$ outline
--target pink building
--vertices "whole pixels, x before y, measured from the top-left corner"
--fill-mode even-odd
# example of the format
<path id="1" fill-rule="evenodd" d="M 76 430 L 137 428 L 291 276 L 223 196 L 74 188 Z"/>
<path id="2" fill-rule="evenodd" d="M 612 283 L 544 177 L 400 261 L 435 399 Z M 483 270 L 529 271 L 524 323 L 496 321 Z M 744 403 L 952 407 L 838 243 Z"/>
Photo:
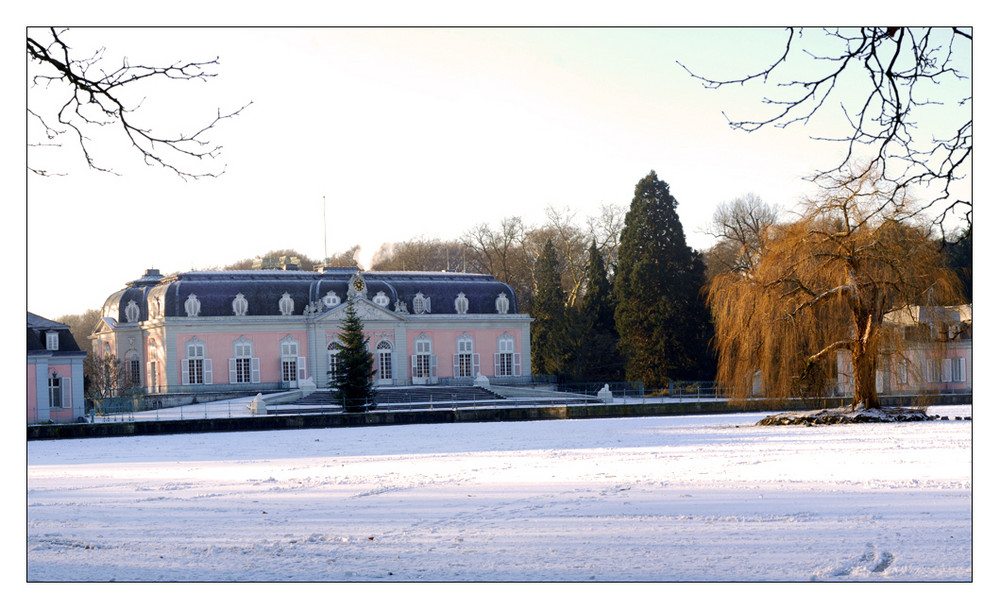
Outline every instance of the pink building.
<path id="1" fill-rule="evenodd" d="M 77 421 L 85 415 L 83 361 L 87 353 L 80 350 L 67 326 L 27 312 L 27 420 L 28 424 L 50 422 L 57 423 Z"/>
<path id="2" fill-rule="evenodd" d="M 972 393 L 972 305 L 944 307 L 913 306 L 892 314 L 886 321 L 891 328 L 902 333 L 906 348 L 899 354 L 893 354 L 885 358 L 876 376 L 877 392 L 886 394 L 937 393 Z M 838 354 L 838 370 L 837 389 L 843 395 L 851 395 L 853 391 L 850 354 L 844 351 Z"/>
<path id="3" fill-rule="evenodd" d="M 113 353 L 122 360 L 132 383 L 145 389 L 146 395 L 172 395 L 240 392 L 250 394 L 296 387 L 307 378 L 319 388 L 327 387 L 337 354 L 333 342 L 339 334 L 348 301 L 353 301 L 375 359 L 375 382 L 379 385 L 472 384 L 480 374 L 495 382 L 513 382 L 530 377 L 530 316 L 518 312 L 516 296 L 510 287 L 487 275 L 439 272 L 362 272 L 354 268 L 329 268 L 314 272 L 287 270 L 187 272 L 164 278 L 155 268 L 106 299 L 101 322 L 91 337 L 95 354 Z"/>

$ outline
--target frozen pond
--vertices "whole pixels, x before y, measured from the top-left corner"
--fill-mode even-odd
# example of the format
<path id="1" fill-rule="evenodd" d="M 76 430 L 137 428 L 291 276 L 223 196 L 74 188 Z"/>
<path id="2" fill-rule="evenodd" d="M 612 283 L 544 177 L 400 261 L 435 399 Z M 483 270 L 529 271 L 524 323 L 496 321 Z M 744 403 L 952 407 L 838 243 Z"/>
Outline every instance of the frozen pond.
<path id="1" fill-rule="evenodd" d="M 971 421 L 808 427 L 753 427 L 764 414 L 396 426 L 28 442 L 27 575 L 29 581 L 738 581 L 968 581 L 972 579 Z M 929 412 L 952 416 L 971 415 L 971 406 L 932 408 Z"/>

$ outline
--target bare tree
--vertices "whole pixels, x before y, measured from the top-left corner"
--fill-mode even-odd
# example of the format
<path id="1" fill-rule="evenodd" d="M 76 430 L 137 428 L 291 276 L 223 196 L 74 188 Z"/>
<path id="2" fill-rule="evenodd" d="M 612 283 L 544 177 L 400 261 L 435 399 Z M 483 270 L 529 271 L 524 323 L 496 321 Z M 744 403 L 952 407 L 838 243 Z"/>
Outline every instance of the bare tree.
<path id="1" fill-rule="evenodd" d="M 964 212 L 966 222 L 971 225 L 971 201 L 951 192 L 953 185 L 969 171 L 972 149 L 971 80 L 971 30 L 962 28 L 869 28 L 824 30 L 826 37 L 816 37 L 813 30 L 789 30 L 783 52 L 772 64 L 759 72 L 724 81 L 700 76 L 680 64 L 707 87 L 760 84 L 769 88 L 763 103 L 774 110 L 758 121 L 726 118 L 734 129 L 753 132 L 767 126 L 783 127 L 808 124 L 826 106 L 838 107 L 847 126 L 842 135 L 820 135 L 816 139 L 846 143 L 845 152 L 837 166 L 822 170 L 823 176 L 838 176 L 859 157 L 871 157 L 871 163 L 863 170 L 881 174 L 898 192 L 920 186 L 934 190 L 925 208 L 943 202 L 944 207 L 934 220 L 940 225 L 953 212 Z M 934 133 L 925 126 L 931 120 L 944 124 Z M 803 55 L 809 59 L 804 65 L 798 61 Z M 795 51 L 801 45 L 801 55 Z"/>
<path id="2" fill-rule="evenodd" d="M 763 240 L 769 230 L 778 222 L 778 212 L 775 206 L 766 204 L 758 195 L 751 193 L 719 205 L 706 232 L 717 240 L 716 244 L 705 253 L 707 271 L 706 275 L 709 280 L 719 273 L 724 272 L 744 273 L 755 267 L 762 254 Z"/>
<path id="3" fill-rule="evenodd" d="M 29 83 L 62 101 L 53 105 L 51 112 L 29 103 L 28 116 L 42 131 L 42 140 L 29 145 L 60 145 L 65 141 L 76 141 L 89 168 L 115 174 L 111 165 L 97 159 L 95 140 L 99 133 L 116 130 L 123 135 L 128 146 L 138 152 L 147 165 L 165 168 L 185 179 L 219 176 L 225 168 L 214 172 L 193 169 L 208 160 L 217 158 L 222 147 L 209 141 L 207 135 L 220 121 L 237 116 L 249 103 L 233 112 L 216 111 L 216 116 L 189 131 L 169 134 L 153 127 L 140 113 L 143 85 L 153 80 L 205 81 L 216 76 L 213 71 L 219 59 L 197 62 L 178 62 L 164 67 L 130 63 L 126 57 L 118 67 L 105 60 L 103 47 L 91 55 L 81 54 L 71 44 L 67 29 L 30 29 L 27 38 L 27 57 L 29 61 Z M 54 173 L 29 164 L 31 172 L 47 177 Z"/>
<path id="4" fill-rule="evenodd" d="M 788 225 L 773 226 L 765 232 L 759 256 L 751 267 L 717 275 L 710 284 L 709 297 L 716 329 L 715 346 L 719 359 L 718 380 L 731 389 L 733 399 L 742 401 L 752 394 L 755 379 L 760 382 L 766 395 L 778 399 L 796 395 L 831 370 L 838 351 L 849 351 L 854 383 L 853 409 L 877 408 L 876 373 L 881 358 L 900 349 L 900 335 L 886 331 L 886 316 L 917 304 L 931 305 L 950 300 L 958 289 L 954 274 L 945 268 L 942 255 L 930 237 L 930 224 L 913 215 L 914 205 L 875 174 L 852 168 L 840 182 L 826 185 L 824 199 L 806 203 L 801 219 Z"/>

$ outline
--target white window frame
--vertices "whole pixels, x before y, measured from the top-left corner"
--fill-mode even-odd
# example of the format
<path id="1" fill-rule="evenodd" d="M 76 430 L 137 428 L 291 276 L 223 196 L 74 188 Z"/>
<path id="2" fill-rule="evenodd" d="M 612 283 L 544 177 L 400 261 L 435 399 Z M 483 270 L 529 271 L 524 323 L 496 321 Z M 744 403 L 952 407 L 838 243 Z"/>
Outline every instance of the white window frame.
<path id="1" fill-rule="evenodd" d="M 63 399 L 64 395 L 63 384 L 63 378 L 54 373 L 53 375 L 48 378 L 48 387 L 49 407 L 55 409 L 60 409 L 65 408 Z"/>
<path id="2" fill-rule="evenodd" d="M 286 336 L 280 343 L 280 366 L 281 382 L 293 384 L 293 387 L 297 387 L 298 381 L 306 379 L 306 358 L 303 356 L 299 356 L 299 341 L 291 336 Z"/>
<path id="3" fill-rule="evenodd" d="M 380 383 L 391 382 L 393 378 L 393 344 L 387 339 L 380 339 L 376 345 L 375 361 L 376 367 L 376 378 Z"/>
<path id="4" fill-rule="evenodd" d="M 45 336 L 46 342 L 46 350 L 51 351 L 59 351 L 59 335 L 57 331 L 48 331 Z"/>
<path id="5" fill-rule="evenodd" d="M 521 376 L 521 354 L 515 351 L 515 341 L 513 336 L 506 332 L 497 339 L 497 352 L 495 355 L 495 365 L 494 372 L 495 376 L 502 377 L 512 376 L 517 377 Z"/>
<path id="6" fill-rule="evenodd" d="M 431 339 L 423 333 L 414 340 L 414 352 L 411 358 L 411 375 L 413 380 L 429 380 L 433 383 L 437 378 L 437 355 L 433 353 L 433 344 Z"/>
<path id="7" fill-rule="evenodd" d="M 212 360 L 207 357 L 207 350 L 204 342 L 195 337 L 185 343 L 185 353 L 187 357 L 181 361 L 181 385 L 209 385 L 213 384 L 212 365 Z"/>
<path id="8" fill-rule="evenodd" d="M 455 378 L 474 378 L 479 376 L 480 372 L 480 365 L 479 354 L 474 351 L 474 339 L 465 332 L 456 341 L 456 352 L 453 358 L 453 374 Z"/>
<path id="9" fill-rule="evenodd" d="M 253 384 L 260 383 L 260 367 L 259 358 L 253 357 L 253 343 L 243 335 L 233 343 L 233 358 L 229 358 L 229 383 L 234 385 L 241 384 Z"/>

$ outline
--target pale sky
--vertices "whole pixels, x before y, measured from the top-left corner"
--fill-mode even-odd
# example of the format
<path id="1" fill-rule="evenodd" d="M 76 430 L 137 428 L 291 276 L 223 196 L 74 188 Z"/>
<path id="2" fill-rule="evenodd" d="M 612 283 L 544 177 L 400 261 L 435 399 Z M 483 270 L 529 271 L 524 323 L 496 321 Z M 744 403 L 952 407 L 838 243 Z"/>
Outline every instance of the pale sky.
<path id="1" fill-rule="evenodd" d="M 222 145 L 226 172 L 221 178 L 184 182 L 167 170 L 146 167 L 129 150 L 106 157 L 123 175 L 115 176 L 83 169 L 78 149 L 65 147 L 47 161 L 70 171 L 66 177 L 27 177 L 27 310 L 49 318 L 101 307 L 106 297 L 152 266 L 165 273 L 223 265 L 281 248 L 294 248 L 317 260 L 324 256 L 323 201 L 326 197 L 326 250 L 331 255 L 360 243 L 363 267 L 382 243 L 420 237 L 457 238 L 475 225 L 520 215 L 528 225 L 543 224 L 546 206 L 572 209 L 581 225 L 604 204 L 629 205 L 635 184 L 652 169 L 670 186 L 690 246 L 706 249 L 713 241 L 702 232 L 718 204 L 750 192 L 787 210 L 810 191 L 802 178 L 839 160 L 842 148 L 807 139 L 825 124 L 818 120 L 811 131 L 767 129 L 752 135 L 731 130 L 721 112 L 744 118 L 762 117 L 761 93 L 747 89 L 706 90 L 675 62 L 679 61 L 710 77 L 729 78 L 764 68 L 785 43 L 783 30 L 667 28 L 392 29 L 230 28 L 84 29 L 65 35 L 83 50 L 104 46 L 112 66 L 123 54 L 136 63 L 219 58 L 218 77 L 205 84 L 174 82 L 151 91 L 142 108 L 180 128 L 191 128 L 251 101 L 249 109 L 211 132 L 212 141 Z"/>

